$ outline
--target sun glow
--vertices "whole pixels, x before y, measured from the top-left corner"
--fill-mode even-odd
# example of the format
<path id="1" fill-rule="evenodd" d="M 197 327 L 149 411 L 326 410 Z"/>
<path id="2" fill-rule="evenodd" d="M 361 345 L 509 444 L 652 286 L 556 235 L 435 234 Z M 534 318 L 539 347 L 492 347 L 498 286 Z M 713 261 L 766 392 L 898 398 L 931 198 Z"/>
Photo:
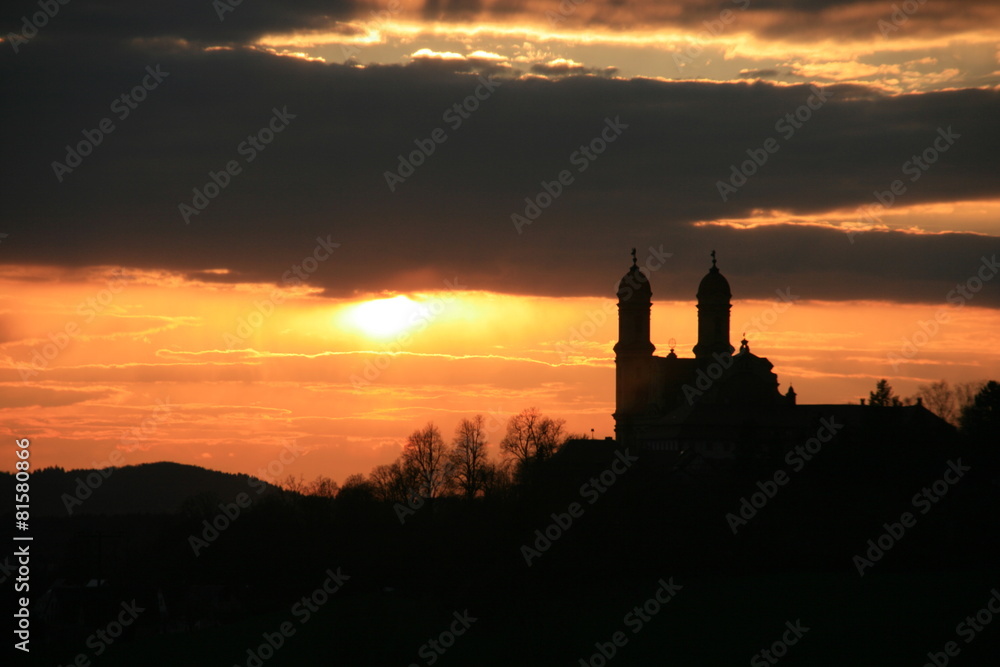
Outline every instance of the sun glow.
<path id="1" fill-rule="evenodd" d="M 391 298 L 373 300 L 361 303 L 351 308 L 347 314 L 347 321 L 371 337 L 385 337 L 400 333 L 419 322 L 423 315 L 424 307 L 402 294 Z"/>

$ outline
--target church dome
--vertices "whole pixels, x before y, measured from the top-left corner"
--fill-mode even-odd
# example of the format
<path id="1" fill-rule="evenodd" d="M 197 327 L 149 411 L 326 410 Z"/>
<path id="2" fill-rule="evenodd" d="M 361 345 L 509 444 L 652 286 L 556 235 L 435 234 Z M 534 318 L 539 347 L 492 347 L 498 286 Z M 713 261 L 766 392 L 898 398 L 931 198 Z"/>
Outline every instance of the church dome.
<path id="1" fill-rule="evenodd" d="M 699 302 L 723 301 L 728 303 L 732 296 L 730 286 L 727 280 L 721 273 L 716 266 L 715 252 L 713 250 L 712 255 L 712 267 L 702 280 L 699 285 L 697 296 Z"/>
<path id="2" fill-rule="evenodd" d="M 620 302 L 625 302 L 634 301 L 642 303 L 648 303 L 651 299 L 652 294 L 650 284 L 647 276 L 638 268 L 634 248 L 633 251 L 633 264 L 619 283 L 617 295 Z"/>

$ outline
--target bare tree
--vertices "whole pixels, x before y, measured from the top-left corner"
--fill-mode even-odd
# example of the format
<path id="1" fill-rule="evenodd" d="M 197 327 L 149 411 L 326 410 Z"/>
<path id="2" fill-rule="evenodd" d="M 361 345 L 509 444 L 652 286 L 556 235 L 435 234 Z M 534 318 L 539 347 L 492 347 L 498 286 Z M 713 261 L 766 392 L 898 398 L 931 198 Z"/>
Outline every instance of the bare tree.
<path id="1" fill-rule="evenodd" d="M 453 480 L 456 485 L 467 498 L 474 498 L 483 490 L 487 464 L 487 444 L 485 436 L 485 418 L 480 414 L 470 419 L 462 419 L 457 427 L 450 456 L 453 472 Z"/>
<path id="2" fill-rule="evenodd" d="M 968 382 L 951 385 L 944 379 L 930 384 L 919 386 L 916 395 L 928 409 L 953 425 L 958 426 L 961 413 L 965 407 L 971 404 L 977 394 L 985 384 L 984 382 Z"/>
<path id="3" fill-rule="evenodd" d="M 983 385 L 980 391 L 976 394 L 971 402 L 962 409 L 960 420 L 963 432 L 972 437 L 995 446 L 1000 440 L 1000 383 L 992 380 Z"/>
<path id="4" fill-rule="evenodd" d="M 406 502 L 413 493 L 412 488 L 414 484 L 414 476 L 407 471 L 398 459 L 395 463 L 376 466 L 369 475 L 369 480 L 374 496 L 379 500 L 387 502 Z"/>
<path id="5" fill-rule="evenodd" d="M 482 489 L 484 497 L 491 498 L 501 497 L 512 489 L 514 478 L 512 470 L 512 466 L 501 463 L 497 463 L 487 462 L 483 468 L 482 473 Z"/>
<path id="6" fill-rule="evenodd" d="M 337 496 L 337 500 L 339 504 L 343 503 L 357 505 L 364 502 L 377 499 L 377 497 L 374 486 L 363 474 L 357 473 L 349 476 L 345 479 Z"/>
<path id="7" fill-rule="evenodd" d="M 330 498 L 334 498 L 339 490 L 338 483 L 329 477 L 319 475 L 306 487 L 305 492 L 308 495 Z"/>
<path id="8" fill-rule="evenodd" d="M 954 391 L 945 379 L 925 385 L 920 385 L 917 390 L 916 396 L 926 408 L 948 422 L 955 424 L 957 416 Z"/>
<path id="9" fill-rule="evenodd" d="M 971 406 L 977 395 L 988 385 L 986 380 L 970 382 L 958 383 L 954 386 L 953 391 L 955 398 L 955 407 L 956 419 L 960 419 L 960 416 L 967 406 Z"/>
<path id="10" fill-rule="evenodd" d="M 303 476 L 301 474 L 297 477 L 293 474 L 288 474 L 285 479 L 278 483 L 279 485 L 286 490 L 294 493 L 303 494 L 306 492 L 306 484 Z"/>
<path id="11" fill-rule="evenodd" d="M 554 454 L 565 440 L 564 428 L 565 424 L 565 420 L 561 419 L 557 420 L 545 417 L 541 420 L 538 426 L 536 441 L 537 455 L 539 459 L 545 459 Z"/>
<path id="12" fill-rule="evenodd" d="M 360 488 L 369 487 L 370 483 L 362 473 L 356 473 L 348 476 L 341 487 L 341 491 L 350 490 L 355 490 Z"/>
<path id="13" fill-rule="evenodd" d="M 566 421 L 561 419 L 555 420 L 544 416 L 535 407 L 524 409 L 521 413 L 511 417 L 508 422 L 506 434 L 501 443 L 502 450 L 519 465 L 546 459 L 556 451 L 564 438 L 562 433 Z"/>
<path id="14" fill-rule="evenodd" d="M 452 465 L 449 459 L 447 447 L 442 439 L 439 429 L 430 421 L 423 429 L 419 429 L 410 434 L 404 447 L 402 458 L 404 470 L 413 474 L 418 485 L 417 492 L 422 496 L 429 499 L 439 496 L 448 483 L 452 473 Z"/>

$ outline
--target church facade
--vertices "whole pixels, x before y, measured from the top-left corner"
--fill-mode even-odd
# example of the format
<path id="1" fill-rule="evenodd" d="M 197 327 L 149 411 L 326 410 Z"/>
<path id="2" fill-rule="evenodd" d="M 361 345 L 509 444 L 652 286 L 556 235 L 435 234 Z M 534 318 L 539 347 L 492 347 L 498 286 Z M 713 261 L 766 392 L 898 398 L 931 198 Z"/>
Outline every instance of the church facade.
<path id="1" fill-rule="evenodd" d="M 782 393 L 771 362 L 751 352 L 749 342 L 743 339 L 737 351 L 730 342 L 730 317 L 732 293 L 728 281 L 718 269 L 714 251 L 711 266 L 697 288 L 698 337 L 690 358 L 679 357 L 672 347 L 666 356 L 657 356 L 650 335 L 652 292 L 649 279 L 638 267 L 633 249 L 632 265 L 618 285 L 618 341 L 614 346 L 616 371 L 615 430 L 617 443 L 643 450 L 695 455 L 702 460 L 770 457 L 813 436 L 827 423 L 845 424 L 858 433 L 878 427 L 896 432 L 922 432 L 948 436 L 953 428 L 921 405 L 875 408 L 863 404 L 817 405 L 798 405 L 794 388 Z"/>
<path id="2" fill-rule="evenodd" d="M 618 296 L 619 336 L 614 348 L 616 368 L 616 441 L 645 449 L 680 450 L 695 443 L 703 455 L 730 458 L 746 439 L 758 440 L 774 429 L 766 426 L 769 417 L 785 422 L 795 404 L 794 390 L 780 394 L 778 380 L 769 361 L 752 353 L 745 339 L 737 351 L 730 343 L 730 316 L 732 295 L 729 283 L 719 269 L 713 252 L 712 265 L 697 289 L 698 338 L 691 358 L 681 358 L 673 349 L 664 357 L 654 355 L 655 348 L 650 339 L 652 292 L 648 277 L 638 268 L 633 249 L 633 264 L 619 283 Z"/>

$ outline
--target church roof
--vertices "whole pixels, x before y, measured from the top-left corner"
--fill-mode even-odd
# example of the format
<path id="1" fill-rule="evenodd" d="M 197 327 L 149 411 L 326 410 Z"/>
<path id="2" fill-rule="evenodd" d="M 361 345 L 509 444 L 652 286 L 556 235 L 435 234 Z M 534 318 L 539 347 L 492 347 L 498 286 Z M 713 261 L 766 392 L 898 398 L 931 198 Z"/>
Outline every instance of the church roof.
<path id="1" fill-rule="evenodd" d="M 647 303 L 652 297 L 651 287 L 648 278 L 637 266 L 636 251 L 633 247 L 632 252 L 632 265 L 629 270 L 621 280 L 618 287 L 617 294 L 619 301 L 624 302 L 636 299 Z"/>
<path id="2" fill-rule="evenodd" d="M 728 302 L 732 297 L 730 286 L 727 280 L 718 269 L 716 265 L 715 251 L 713 249 L 712 254 L 712 266 L 709 271 L 699 284 L 697 295 L 698 301 L 724 301 Z"/>

